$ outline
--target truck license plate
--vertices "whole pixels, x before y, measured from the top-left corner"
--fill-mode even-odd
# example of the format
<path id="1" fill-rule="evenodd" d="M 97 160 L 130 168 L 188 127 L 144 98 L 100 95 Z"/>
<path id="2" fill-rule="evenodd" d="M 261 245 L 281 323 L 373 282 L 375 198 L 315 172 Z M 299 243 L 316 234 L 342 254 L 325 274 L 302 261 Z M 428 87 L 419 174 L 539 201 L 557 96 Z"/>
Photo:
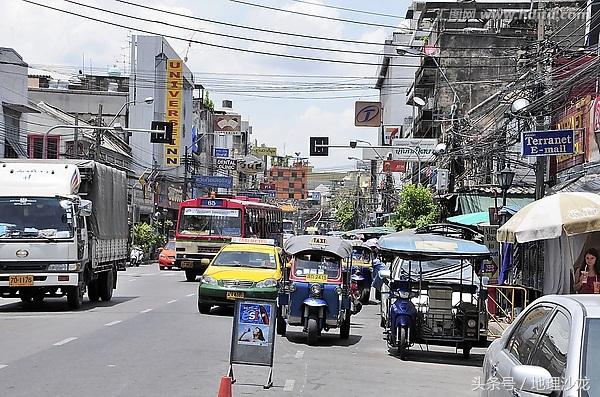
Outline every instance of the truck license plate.
<path id="1" fill-rule="evenodd" d="M 244 292 L 236 291 L 228 291 L 226 294 L 226 298 L 230 300 L 240 299 L 244 298 Z"/>
<path id="2" fill-rule="evenodd" d="M 34 284 L 34 276 L 32 275 L 10 275 L 9 278 L 9 287 L 24 287 L 33 286 Z"/>
<path id="3" fill-rule="evenodd" d="M 182 261 L 181 263 L 181 267 L 184 268 L 193 268 L 193 262 L 191 261 Z"/>

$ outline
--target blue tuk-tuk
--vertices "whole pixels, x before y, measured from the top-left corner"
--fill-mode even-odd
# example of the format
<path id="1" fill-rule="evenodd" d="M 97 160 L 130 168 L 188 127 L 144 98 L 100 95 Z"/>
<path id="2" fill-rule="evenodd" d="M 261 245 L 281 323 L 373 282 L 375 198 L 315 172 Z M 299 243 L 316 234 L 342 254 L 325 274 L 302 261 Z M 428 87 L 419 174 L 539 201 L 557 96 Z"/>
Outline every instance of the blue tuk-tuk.
<path id="1" fill-rule="evenodd" d="M 285 335 L 287 324 L 294 326 L 302 326 L 307 335 L 308 345 L 314 345 L 322 331 L 327 331 L 333 328 L 340 328 L 340 337 L 346 340 L 350 334 L 350 319 L 351 311 L 349 295 L 349 287 L 352 246 L 348 242 L 337 237 L 318 235 L 303 235 L 291 237 L 286 241 L 283 248 L 285 253 L 291 256 L 291 260 L 284 273 L 284 281 L 278 295 L 277 330 L 278 335 Z M 345 263 L 345 258 L 349 258 L 350 266 Z"/>
<path id="2" fill-rule="evenodd" d="M 490 253 L 486 246 L 472 241 L 431 233 L 423 233 L 412 231 L 404 231 L 381 237 L 378 243 L 380 250 L 393 254 L 395 258 L 389 272 L 385 273 L 387 291 L 382 292 L 382 324 L 386 329 L 388 348 L 396 349 L 401 358 L 405 357 L 410 346 L 416 343 L 431 345 L 449 345 L 461 349 L 465 358 L 469 358 L 471 347 L 476 346 L 485 346 L 487 339 L 487 314 L 485 306 L 486 292 L 482 285 L 476 269 L 481 269 L 482 261 L 490 257 Z"/>
<path id="3" fill-rule="evenodd" d="M 361 240 L 347 240 L 352 246 L 351 279 L 351 292 L 357 294 L 357 297 L 361 304 L 367 305 L 369 303 L 371 287 L 373 279 L 373 268 L 372 270 L 373 253 L 372 248 Z"/>

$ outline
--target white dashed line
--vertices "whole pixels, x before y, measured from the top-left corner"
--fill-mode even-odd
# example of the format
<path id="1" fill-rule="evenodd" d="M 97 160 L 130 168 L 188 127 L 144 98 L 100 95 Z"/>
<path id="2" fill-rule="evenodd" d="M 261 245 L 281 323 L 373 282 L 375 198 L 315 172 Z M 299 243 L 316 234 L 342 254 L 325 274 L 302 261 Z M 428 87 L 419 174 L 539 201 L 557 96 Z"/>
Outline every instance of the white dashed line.
<path id="1" fill-rule="evenodd" d="M 150 309 L 146 309 L 139 312 L 142 314 L 144 314 L 149 312 L 153 310 L 154 309 L 148 308 Z"/>
<path id="2" fill-rule="evenodd" d="M 136 279 L 130 279 L 129 282 L 133 282 L 137 280 Z"/>
<path id="3" fill-rule="evenodd" d="M 114 364 L 109 364 L 106 366 L 111 367 L 116 367 L 116 365 Z"/>
<path id="4" fill-rule="evenodd" d="M 302 359 L 304 354 L 304 351 L 297 351 L 295 357 L 297 359 Z"/>
<path id="5" fill-rule="evenodd" d="M 117 321 L 110 322 L 104 325 L 107 326 L 112 326 L 122 322 L 122 320 L 115 320 Z"/>
<path id="6" fill-rule="evenodd" d="M 294 388 L 295 382 L 295 380 L 289 379 L 287 379 L 284 386 L 283 391 L 288 392 L 292 392 Z"/>
<path id="7" fill-rule="evenodd" d="M 61 346 L 65 344 L 75 340 L 79 338 L 75 337 L 69 337 L 71 338 L 67 338 L 53 344 L 55 346 Z"/>
<path id="8" fill-rule="evenodd" d="M 5 368 L 9 366 L 7 365 L 0 365 L 0 370 Z"/>
<path id="9" fill-rule="evenodd" d="M 168 301 L 167 304 L 169 304 L 177 302 L 177 300 L 170 300 L 172 301 Z"/>
<path id="10" fill-rule="evenodd" d="M 191 297 L 195 295 L 195 293 L 190 293 L 192 294 L 187 294 L 186 297 Z"/>

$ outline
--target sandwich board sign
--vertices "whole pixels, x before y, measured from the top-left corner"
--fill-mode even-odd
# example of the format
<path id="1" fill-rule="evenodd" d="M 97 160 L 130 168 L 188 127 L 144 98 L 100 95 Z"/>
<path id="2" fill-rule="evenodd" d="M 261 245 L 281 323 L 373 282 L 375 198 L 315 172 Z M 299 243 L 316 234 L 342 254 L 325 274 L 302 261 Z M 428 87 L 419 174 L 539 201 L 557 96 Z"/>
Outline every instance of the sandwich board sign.
<path id="1" fill-rule="evenodd" d="M 233 374 L 233 364 L 264 366 L 270 367 L 267 383 L 264 386 L 265 390 L 273 385 L 272 375 L 275 335 L 276 311 L 276 302 L 271 300 L 251 299 L 253 300 L 240 299 L 236 299 L 234 312 L 230 353 L 230 357 L 229 376 L 235 381 Z"/>

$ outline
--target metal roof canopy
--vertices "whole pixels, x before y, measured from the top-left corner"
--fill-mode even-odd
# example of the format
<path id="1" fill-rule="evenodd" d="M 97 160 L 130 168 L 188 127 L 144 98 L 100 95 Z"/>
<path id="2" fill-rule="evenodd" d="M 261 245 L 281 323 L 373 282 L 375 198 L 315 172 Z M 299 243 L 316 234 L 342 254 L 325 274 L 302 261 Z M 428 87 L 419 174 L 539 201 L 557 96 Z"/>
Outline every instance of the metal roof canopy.
<path id="1" fill-rule="evenodd" d="M 352 252 L 352 246 L 349 242 L 338 237 L 327 236 L 323 235 L 302 235 L 290 237 L 284 244 L 283 248 L 286 253 L 293 255 L 303 251 L 317 251 L 326 252 L 342 258 L 346 258 L 350 256 Z"/>

